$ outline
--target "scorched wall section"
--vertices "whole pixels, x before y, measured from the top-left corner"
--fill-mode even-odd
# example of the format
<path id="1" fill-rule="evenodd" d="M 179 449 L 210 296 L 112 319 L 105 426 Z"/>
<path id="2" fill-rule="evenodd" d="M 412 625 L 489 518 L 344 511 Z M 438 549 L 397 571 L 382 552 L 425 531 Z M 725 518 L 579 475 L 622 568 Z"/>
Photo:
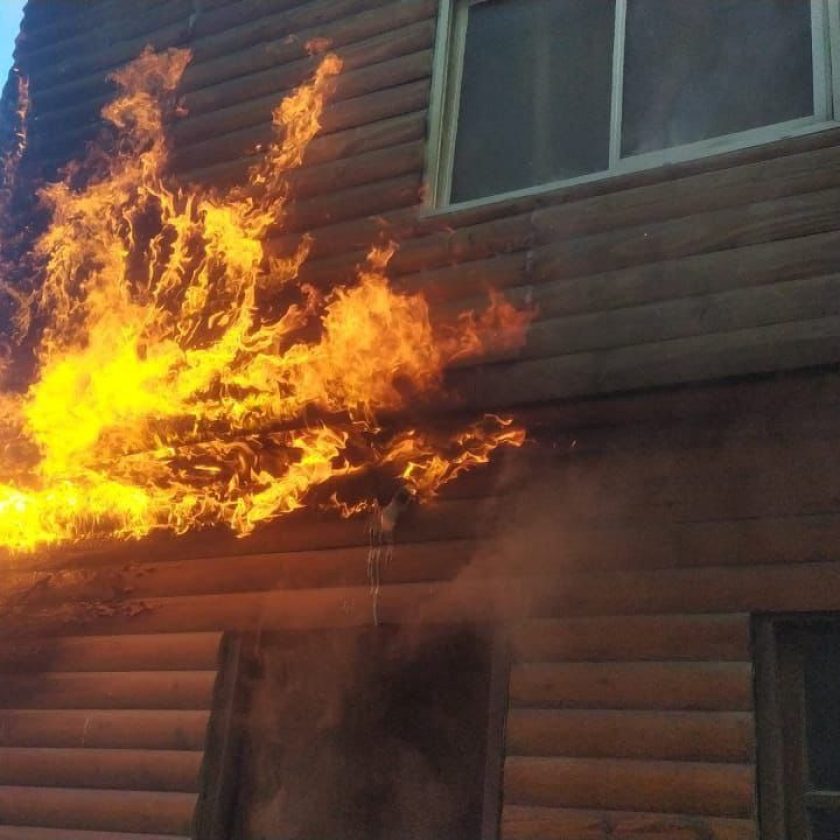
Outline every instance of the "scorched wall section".
<path id="1" fill-rule="evenodd" d="M 538 304 L 540 315 L 521 353 L 451 374 L 470 408 L 523 407 L 535 446 L 492 472 L 475 474 L 403 524 L 379 609 L 384 622 L 487 620 L 510 626 L 512 656 L 501 834 L 510 840 L 663 836 L 744 840 L 757 837 L 750 613 L 840 609 L 838 422 L 840 161 L 834 132 L 455 214 L 429 216 L 420 204 L 436 9 L 434 1 L 151 0 L 127 13 L 122 0 L 78 3 L 32 0 L 27 10 L 17 61 L 31 80 L 33 110 L 28 168 L 47 171 L 78 153 L 110 92 L 105 76 L 145 47 L 190 46 L 195 56 L 183 82 L 185 116 L 171 127 L 176 166 L 185 179 L 220 182 L 239 177 L 269 134 L 272 105 L 315 66 L 304 46 L 311 37 L 328 37 L 346 63 L 321 132 L 294 182 L 295 200 L 278 253 L 305 230 L 316 236 L 306 276 L 321 285 L 349 271 L 372 243 L 386 236 L 400 242 L 392 273 L 403 288 L 424 288 L 436 308 L 479 298 L 488 284 Z M 10 757 L 0 796 L 0 838 L 121 838 L 188 834 L 219 631 L 367 624 L 371 619 L 364 525 L 308 512 L 263 529 L 244 543 L 216 534 L 28 558 L 4 577 L 4 633 L 14 646 L 21 632 L 88 640 L 49 643 L 65 653 L 44 662 L 28 696 L 5 689 L 0 737 Z M 125 728 L 147 713 L 160 735 L 139 743 Z M 190 700 L 176 700 L 169 670 L 189 672 Z M 201 640 L 202 653 L 179 660 L 169 640 Z M 103 635 L 135 652 L 115 660 L 100 655 Z M 103 773 L 119 788 L 120 812 L 108 810 Z M 158 748 L 172 759 L 140 778 Z M 140 686 L 130 699 L 118 700 L 132 679 Z"/>

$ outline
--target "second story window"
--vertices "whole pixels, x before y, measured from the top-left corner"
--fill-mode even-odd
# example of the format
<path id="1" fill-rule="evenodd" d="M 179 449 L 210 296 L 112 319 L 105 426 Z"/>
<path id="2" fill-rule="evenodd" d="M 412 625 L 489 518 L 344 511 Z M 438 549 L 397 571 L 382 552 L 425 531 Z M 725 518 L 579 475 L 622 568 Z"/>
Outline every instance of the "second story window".
<path id="1" fill-rule="evenodd" d="M 763 142 L 828 124 L 833 118 L 831 43 L 839 26 L 835 0 L 444 0 L 436 91 L 437 136 L 432 136 L 432 178 L 437 205 L 454 204 L 615 173 Z"/>

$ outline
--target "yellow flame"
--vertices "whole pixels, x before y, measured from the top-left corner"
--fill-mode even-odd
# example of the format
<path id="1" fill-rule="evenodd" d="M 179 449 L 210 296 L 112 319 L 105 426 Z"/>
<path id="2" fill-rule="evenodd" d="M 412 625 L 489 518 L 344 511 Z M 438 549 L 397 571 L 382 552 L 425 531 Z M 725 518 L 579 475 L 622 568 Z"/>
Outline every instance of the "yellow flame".
<path id="1" fill-rule="evenodd" d="M 21 549 L 96 536 L 139 537 L 158 527 L 183 532 L 196 526 L 223 523 L 242 536 L 262 522 L 302 507 L 315 487 L 372 465 L 391 470 L 425 499 L 470 466 L 484 462 L 498 445 L 520 445 L 525 435 L 504 418 L 489 417 L 442 440 L 413 430 L 383 430 L 377 417 L 441 390 L 444 367 L 453 359 L 522 341 L 531 313 L 518 312 L 498 297 L 483 315 L 466 314 L 447 327 L 434 327 L 423 295 L 398 293 L 390 288 L 385 271 L 395 247 L 374 248 L 354 278 L 340 279 L 325 293 L 300 282 L 299 271 L 309 252 L 310 238 L 304 235 L 293 254 L 272 257 L 266 243 L 281 228 L 289 196 L 286 175 L 301 164 L 307 146 L 318 131 L 326 96 L 342 62 L 333 54 L 324 55 L 312 79 L 283 100 L 273 114 L 278 136 L 243 184 L 223 192 L 177 185 L 167 176 L 166 111 L 190 57 L 186 50 L 148 51 L 112 76 L 120 93 L 102 112 L 119 138 L 111 155 L 99 152 L 40 191 L 51 221 L 33 248 L 40 269 L 29 294 L 16 290 L 17 324 L 35 346 L 36 374 L 25 393 L 0 393 L 0 546 Z"/>

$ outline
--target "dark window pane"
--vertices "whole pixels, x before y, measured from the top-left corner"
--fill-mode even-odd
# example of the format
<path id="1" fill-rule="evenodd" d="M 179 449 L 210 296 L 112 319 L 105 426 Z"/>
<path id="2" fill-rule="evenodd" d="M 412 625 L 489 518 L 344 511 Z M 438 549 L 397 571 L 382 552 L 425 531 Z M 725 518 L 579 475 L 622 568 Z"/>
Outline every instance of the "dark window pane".
<path id="1" fill-rule="evenodd" d="M 834 811 L 813 809 L 809 811 L 809 820 L 811 828 L 811 840 L 838 840 L 840 837 L 840 811 Z"/>
<path id="2" fill-rule="evenodd" d="M 471 840 L 480 838 L 487 729 L 490 666 L 487 640 L 462 627 L 428 632 L 381 627 L 370 629 L 263 634 L 260 646 L 260 664 L 243 710 L 245 730 L 244 758 L 238 771 L 234 840 Z"/>
<path id="3" fill-rule="evenodd" d="M 628 0 L 624 80 L 622 155 L 626 156 L 684 144 L 807 116 L 813 114 L 813 83 L 810 0 Z"/>
<path id="4" fill-rule="evenodd" d="M 810 785 L 815 788 L 840 790 L 840 631 L 836 624 L 815 625 L 807 632 L 804 643 L 804 674 L 806 705 L 806 733 Z"/>
<path id="5" fill-rule="evenodd" d="M 456 201 L 497 194 L 538 184 L 599 171 L 608 168 L 614 9 L 614 0 L 488 0 L 470 7 L 467 29 L 451 198 Z"/>

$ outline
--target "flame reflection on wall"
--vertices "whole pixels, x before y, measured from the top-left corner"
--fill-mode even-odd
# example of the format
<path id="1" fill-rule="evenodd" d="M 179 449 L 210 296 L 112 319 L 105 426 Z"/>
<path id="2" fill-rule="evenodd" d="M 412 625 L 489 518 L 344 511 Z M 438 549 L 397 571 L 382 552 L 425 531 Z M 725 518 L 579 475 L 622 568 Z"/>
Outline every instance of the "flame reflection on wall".
<path id="1" fill-rule="evenodd" d="M 117 133 L 115 149 L 107 155 L 100 150 L 40 191 L 51 221 L 34 245 L 31 285 L 14 287 L 16 341 L 34 346 L 35 373 L 26 391 L 0 390 L 0 545 L 18 550 L 91 537 L 139 537 L 159 527 L 181 533 L 198 526 L 222 523 L 244 536 L 260 523 L 301 507 L 324 483 L 380 464 L 389 467 L 423 500 L 501 445 L 520 445 L 525 434 L 508 419 L 488 416 L 444 436 L 407 428 L 383 428 L 380 419 L 441 392 L 443 370 L 451 360 L 522 342 L 531 316 L 494 295 L 486 313 L 465 313 L 447 325 L 433 324 L 423 295 L 394 292 L 385 274 L 394 246 L 373 248 L 357 275 L 324 292 L 298 279 L 312 240 L 304 234 L 294 254 L 272 255 L 270 240 L 282 227 L 288 204 L 287 173 L 301 164 L 307 145 L 317 133 L 326 95 L 342 63 L 334 54 L 324 55 L 313 77 L 281 102 L 273 114 L 277 137 L 242 185 L 222 191 L 179 185 L 166 174 L 165 103 L 172 99 L 190 56 L 185 50 L 149 51 L 113 75 L 119 94 L 102 112 Z M 367 503 L 347 504 L 333 498 L 336 507 L 356 511 Z"/>

